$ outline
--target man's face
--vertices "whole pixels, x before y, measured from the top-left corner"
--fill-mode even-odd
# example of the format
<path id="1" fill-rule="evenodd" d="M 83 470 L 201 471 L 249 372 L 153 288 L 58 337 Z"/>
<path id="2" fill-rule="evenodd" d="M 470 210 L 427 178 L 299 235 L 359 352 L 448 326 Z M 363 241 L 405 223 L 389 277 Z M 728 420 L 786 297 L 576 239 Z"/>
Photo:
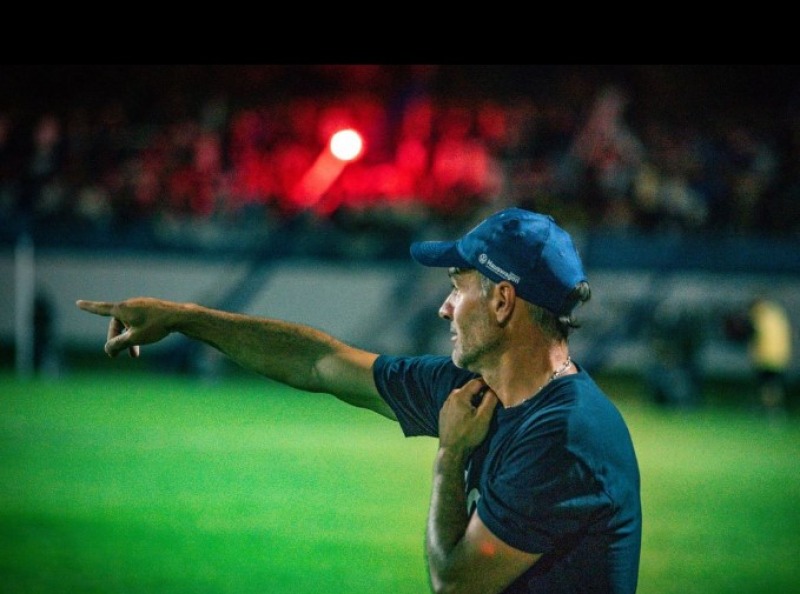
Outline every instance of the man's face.
<path id="1" fill-rule="evenodd" d="M 451 339 L 453 343 L 452 361 L 459 367 L 478 372 L 488 363 L 486 356 L 492 353 L 500 339 L 500 335 L 491 313 L 489 296 L 485 296 L 482 291 L 479 273 L 473 270 L 461 271 L 452 268 L 449 274 L 451 281 L 451 291 L 439 310 L 439 316 L 450 321 Z"/>

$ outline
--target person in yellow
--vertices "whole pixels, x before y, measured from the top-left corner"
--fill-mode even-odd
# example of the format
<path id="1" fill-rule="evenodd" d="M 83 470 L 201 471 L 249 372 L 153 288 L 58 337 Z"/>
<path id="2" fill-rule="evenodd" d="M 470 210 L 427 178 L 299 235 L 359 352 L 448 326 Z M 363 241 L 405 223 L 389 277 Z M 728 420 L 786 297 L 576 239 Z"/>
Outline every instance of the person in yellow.
<path id="1" fill-rule="evenodd" d="M 774 414 L 785 414 L 786 396 L 786 376 L 792 353 L 792 327 L 788 314 L 780 304 L 772 300 L 759 296 L 750 303 L 748 311 L 752 328 L 748 347 L 751 363 L 756 374 L 760 401 L 767 413 Z"/>

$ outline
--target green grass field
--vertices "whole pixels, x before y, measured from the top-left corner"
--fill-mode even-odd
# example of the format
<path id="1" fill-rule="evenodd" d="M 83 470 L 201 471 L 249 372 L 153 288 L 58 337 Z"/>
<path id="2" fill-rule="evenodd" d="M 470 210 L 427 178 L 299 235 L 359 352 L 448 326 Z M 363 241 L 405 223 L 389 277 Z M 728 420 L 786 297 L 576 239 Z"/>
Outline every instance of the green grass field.
<path id="1" fill-rule="evenodd" d="M 423 537 L 435 440 L 403 437 L 397 424 L 323 395 L 305 394 L 246 376 L 235 376 L 212 383 L 186 377 L 123 372 L 113 367 L 101 373 L 77 372 L 58 380 L 15 381 L 8 372 L 0 373 L 0 587 L 2 593 L 249 594 L 423 594 L 428 592 L 423 553 Z M 666 412 L 612 387 L 633 434 L 643 475 L 644 534 L 640 594 L 800 593 L 800 422 L 796 419 L 774 428 L 744 408 L 709 407 L 690 413 Z"/>

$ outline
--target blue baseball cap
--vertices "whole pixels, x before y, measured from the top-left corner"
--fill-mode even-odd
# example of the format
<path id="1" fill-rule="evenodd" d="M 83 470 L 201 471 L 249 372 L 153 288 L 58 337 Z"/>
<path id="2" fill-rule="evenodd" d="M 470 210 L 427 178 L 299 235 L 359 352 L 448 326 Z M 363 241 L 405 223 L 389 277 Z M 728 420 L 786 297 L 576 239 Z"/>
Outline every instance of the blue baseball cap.
<path id="1" fill-rule="evenodd" d="M 577 302 L 568 297 L 577 284 L 587 280 L 580 257 L 570 235 L 556 223 L 551 216 L 513 207 L 498 212 L 488 217 L 459 239 L 452 241 L 425 241 L 412 243 L 410 250 L 413 259 L 423 265 L 431 267 L 454 267 L 475 269 L 495 282 L 507 281 L 513 284 L 520 297 L 557 315 L 570 314 Z"/>

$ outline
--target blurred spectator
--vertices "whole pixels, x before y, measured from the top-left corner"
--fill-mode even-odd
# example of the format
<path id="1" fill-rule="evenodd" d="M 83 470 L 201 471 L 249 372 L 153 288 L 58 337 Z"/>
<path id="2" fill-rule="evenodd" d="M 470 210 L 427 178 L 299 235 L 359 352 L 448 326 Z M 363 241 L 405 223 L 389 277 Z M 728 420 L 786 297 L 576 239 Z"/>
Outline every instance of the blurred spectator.
<path id="1" fill-rule="evenodd" d="M 59 374 L 61 356 L 55 314 L 55 307 L 51 299 L 41 290 L 36 293 L 33 310 L 33 363 L 35 372 L 42 375 L 55 376 Z"/>
<path id="2" fill-rule="evenodd" d="M 697 313 L 683 305 L 675 305 L 664 301 L 655 308 L 647 330 L 650 341 L 652 358 L 647 379 L 655 403 L 661 406 L 682 409 L 691 409 L 697 407 L 702 402 L 702 377 L 699 364 L 699 356 L 705 340 L 705 330 L 703 321 Z"/>
<path id="3" fill-rule="evenodd" d="M 576 160 L 572 175 L 583 176 L 586 181 L 584 188 L 578 188 L 578 194 L 588 215 L 595 221 L 607 220 L 609 213 L 621 212 L 620 205 L 629 194 L 638 169 L 642 163 L 645 156 L 644 146 L 638 137 L 628 125 L 625 118 L 629 99 L 621 89 L 613 85 L 601 88 L 596 98 L 586 121 L 573 139 L 570 156 Z"/>
<path id="4" fill-rule="evenodd" d="M 438 118 L 438 127 L 434 132 L 435 138 L 432 150 L 430 172 L 432 183 L 431 194 L 435 206 L 457 216 L 473 212 L 474 207 L 485 201 L 490 201 L 498 192 L 501 186 L 498 166 L 489 152 L 482 138 L 477 133 L 474 109 L 460 105 L 445 107 Z"/>
<path id="5" fill-rule="evenodd" d="M 759 295 L 749 304 L 748 313 L 751 326 L 749 334 L 749 353 L 758 386 L 758 396 L 762 407 L 772 420 L 786 415 L 787 371 L 791 360 L 792 348 L 792 327 L 787 313 L 781 304 L 774 300 Z"/>
<path id="6" fill-rule="evenodd" d="M 18 145 L 19 128 L 11 114 L 0 112 L 0 220 L 9 220 L 19 206 L 21 179 L 19 173 L 22 167 L 21 163 L 23 155 Z"/>
<path id="7" fill-rule="evenodd" d="M 28 217 L 39 219 L 61 215 L 66 201 L 66 194 L 61 177 L 65 144 L 59 119 L 54 113 L 44 113 L 37 119 L 31 134 L 30 149 L 26 156 L 25 168 L 22 173 L 23 187 L 21 210 Z"/>

